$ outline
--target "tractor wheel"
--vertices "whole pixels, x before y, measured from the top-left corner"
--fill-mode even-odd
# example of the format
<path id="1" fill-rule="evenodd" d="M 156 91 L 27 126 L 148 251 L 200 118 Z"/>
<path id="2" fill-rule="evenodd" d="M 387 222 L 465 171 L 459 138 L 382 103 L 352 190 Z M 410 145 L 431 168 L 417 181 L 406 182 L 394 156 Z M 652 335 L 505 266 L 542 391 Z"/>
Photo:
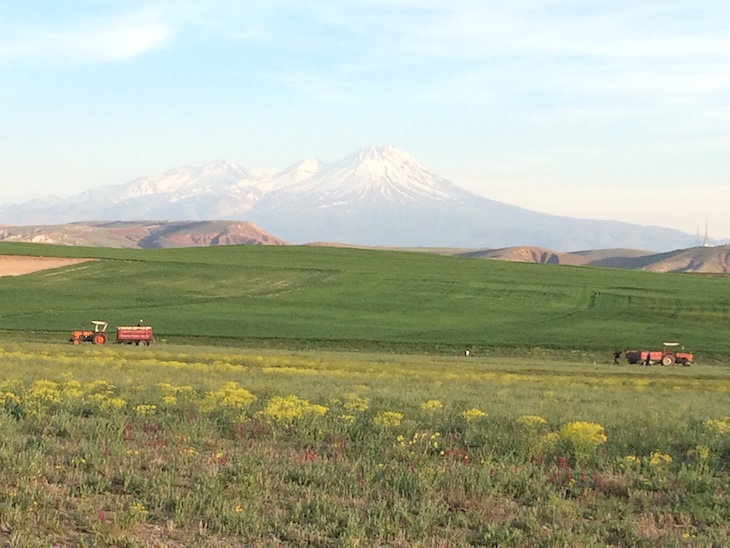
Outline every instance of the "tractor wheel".
<path id="1" fill-rule="evenodd" d="M 685 359 L 683 362 L 683 366 L 689 366 L 693 363 L 690 361 Z"/>
<path id="2" fill-rule="evenodd" d="M 149 345 L 149 341 L 145 340 L 139 340 L 137 343 L 138 346 L 147 346 Z"/>
<path id="3" fill-rule="evenodd" d="M 662 365 L 667 366 L 673 365 L 675 362 L 674 356 L 670 355 L 665 355 L 662 359 Z"/>
<path id="4" fill-rule="evenodd" d="M 92 343 L 98 345 L 102 345 L 106 343 L 107 339 L 106 334 L 102 332 L 98 332 L 93 335 L 92 339 Z"/>

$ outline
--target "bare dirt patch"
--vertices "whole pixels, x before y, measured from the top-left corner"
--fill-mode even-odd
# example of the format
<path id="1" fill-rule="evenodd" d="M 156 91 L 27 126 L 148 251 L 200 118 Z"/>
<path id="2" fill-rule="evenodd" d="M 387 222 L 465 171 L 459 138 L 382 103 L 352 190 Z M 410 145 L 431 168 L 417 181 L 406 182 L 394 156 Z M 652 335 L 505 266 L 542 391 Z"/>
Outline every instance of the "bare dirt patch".
<path id="1" fill-rule="evenodd" d="M 69 258 L 26 256 L 0 255 L 0 277 L 5 276 L 17 276 L 50 269 L 73 265 L 89 261 L 94 259 L 76 258 Z"/>

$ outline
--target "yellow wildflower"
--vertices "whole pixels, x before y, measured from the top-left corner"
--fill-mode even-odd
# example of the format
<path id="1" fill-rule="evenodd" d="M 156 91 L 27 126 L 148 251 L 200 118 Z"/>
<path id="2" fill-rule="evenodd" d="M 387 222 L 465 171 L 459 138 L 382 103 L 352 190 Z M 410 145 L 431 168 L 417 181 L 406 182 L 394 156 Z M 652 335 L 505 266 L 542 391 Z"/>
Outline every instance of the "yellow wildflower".
<path id="1" fill-rule="evenodd" d="M 58 383 L 48 380 L 38 380 L 33 383 L 28 391 L 24 394 L 24 399 L 49 403 L 58 402 L 60 398 L 60 391 Z"/>
<path id="2" fill-rule="evenodd" d="M 139 502 L 135 502 L 129 505 L 129 510 L 130 514 L 136 517 L 141 518 L 145 517 L 147 514 L 147 510 L 143 504 Z"/>
<path id="3" fill-rule="evenodd" d="M 257 413 L 258 416 L 270 419 L 276 422 L 284 422 L 296 420 L 308 415 L 323 415 L 328 411 L 328 407 L 310 403 L 308 400 L 299 398 L 293 395 L 285 397 L 275 396 L 268 400 L 266 407 Z"/>
<path id="4" fill-rule="evenodd" d="M 650 457 L 645 457 L 645 461 L 651 466 L 656 467 L 662 466 L 672 462 L 672 458 L 669 454 L 664 454 L 658 451 L 652 452 Z"/>
<path id="5" fill-rule="evenodd" d="M 134 412 L 142 416 L 154 414 L 157 408 L 156 405 L 150 405 L 142 404 L 134 407 Z"/>
<path id="6" fill-rule="evenodd" d="M 476 408 L 466 410 L 460 414 L 468 423 L 472 421 L 477 420 L 486 416 L 486 413 L 481 410 Z"/>
<path id="7" fill-rule="evenodd" d="M 565 424 L 559 430 L 560 437 L 580 444 L 584 444 L 596 446 L 606 442 L 607 438 L 601 425 L 596 423 L 578 421 Z"/>
<path id="8" fill-rule="evenodd" d="M 730 424 L 727 420 L 712 419 L 708 419 L 704 424 L 707 430 L 715 434 L 725 434 L 730 433 Z"/>
<path id="9" fill-rule="evenodd" d="M 551 451 L 554 449 L 557 442 L 559 438 L 559 434 L 556 432 L 550 432 L 540 437 L 538 444 L 538 450 L 543 451 Z"/>
<path id="10" fill-rule="evenodd" d="M 16 404 L 20 404 L 20 398 L 11 392 L 0 392 L 0 405 L 4 405 L 5 403 Z"/>
<path id="11" fill-rule="evenodd" d="M 641 460 L 637 456 L 633 455 L 627 455 L 623 457 L 618 459 L 618 463 L 621 468 L 627 470 L 631 470 L 636 469 L 640 466 Z"/>
<path id="12" fill-rule="evenodd" d="M 420 407 L 422 411 L 427 412 L 435 412 L 439 411 L 443 408 L 443 404 L 438 400 L 429 400 L 423 403 L 422 403 Z"/>
<path id="13" fill-rule="evenodd" d="M 558 432 L 560 439 L 567 441 L 573 446 L 574 453 L 576 460 L 580 463 L 587 461 L 598 446 L 606 442 L 607 438 L 601 425 L 596 423 L 581 421 L 577 421 L 562 425 Z"/>
<path id="14" fill-rule="evenodd" d="M 343 406 L 345 410 L 352 411 L 356 411 L 361 412 L 367 410 L 369 406 L 369 402 L 368 399 L 360 397 L 353 393 L 345 395 Z"/>
<path id="15" fill-rule="evenodd" d="M 524 415 L 526 416 L 521 416 L 516 419 L 517 423 L 529 429 L 536 428 L 546 424 L 547 422 L 543 417 L 535 415 Z"/>
<path id="16" fill-rule="evenodd" d="M 242 408 L 247 406 L 257 399 L 255 395 L 243 388 L 238 387 L 236 382 L 227 382 L 219 390 L 208 393 L 208 396 L 217 401 L 223 406 L 226 407 Z"/>
<path id="17" fill-rule="evenodd" d="M 387 411 L 377 413 L 372 422 L 377 426 L 385 428 L 396 427 L 400 425 L 403 417 L 402 413 Z"/>
<path id="18" fill-rule="evenodd" d="M 62 392 L 63 396 L 68 399 L 78 399 L 82 397 L 84 393 L 82 389 L 81 385 L 78 381 L 74 380 L 69 380 L 63 385 Z"/>
<path id="19" fill-rule="evenodd" d="M 106 398 L 102 406 L 103 409 L 120 409 L 126 406 L 126 401 L 120 398 L 114 397 L 110 398 Z"/>
<path id="20" fill-rule="evenodd" d="M 702 461 L 707 461 L 710 457 L 710 448 L 706 445 L 700 444 L 695 447 L 695 453 L 698 459 Z"/>
<path id="21" fill-rule="evenodd" d="M 90 383 L 86 383 L 83 388 L 86 393 L 93 394 L 112 394 L 115 390 L 115 386 L 112 384 L 104 380 L 95 380 Z"/>

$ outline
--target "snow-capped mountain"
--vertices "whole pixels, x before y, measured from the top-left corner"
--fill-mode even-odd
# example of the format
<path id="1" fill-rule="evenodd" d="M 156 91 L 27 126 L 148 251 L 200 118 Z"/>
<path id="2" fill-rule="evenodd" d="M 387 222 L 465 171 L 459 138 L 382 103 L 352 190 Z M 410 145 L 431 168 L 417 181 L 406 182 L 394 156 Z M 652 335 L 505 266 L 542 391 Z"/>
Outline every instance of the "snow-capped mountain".
<path id="1" fill-rule="evenodd" d="M 324 208 L 344 206 L 350 209 L 358 209 L 365 205 L 384 201 L 407 205 L 434 201 L 446 203 L 453 202 L 471 203 L 476 196 L 442 178 L 436 176 L 428 171 L 411 156 L 390 145 L 379 147 L 364 148 L 338 162 L 325 166 L 320 163 L 303 163 L 314 168 L 309 176 L 279 187 L 266 196 L 263 202 L 274 203 L 289 200 L 294 200 L 315 207 Z"/>
<path id="2" fill-rule="evenodd" d="M 694 245 L 694 237 L 675 230 L 616 222 L 583 220 L 538 213 L 478 196 L 430 172 L 411 156 L 391 145 L 361 149 L 340 161 L 330 164 L 319 164 L 311 176 L 270 190 L 245 216 L 268 231 L 291 242 L 333 241 L 378 246 L 505 247 L 527 243 L 559 250 L 626 247 L 651 250 L 670 250 Z"/>
<path id="3" fill-rule="evenodd" d="M 191 220 L 229 218 L 240 212 L 249 210 L 266 192 L 257 186 L 265 176 L 232 162 L 216 161 L 200 167 L 177 167 L 161 175 L 139 178 L 123 185 L 103 186 L 88 190 L 64 200 L 56 198 L 30 201 L 24 204 L 0 206 L 0 220 L 9 224 L 52 224 L 94 220 Z"/>
<path id="4" fill-rule="evenodd" d="M 179 200 L 189 196 L 221 192 L 225 192 L 232 187 L 245 187 L 261 178 L 260 174 L 254 173 L 232 162 L 216 161 L 197 168 L 183 167 L 174 169 L 160 176 L 142 178 L 134 181 L 122 188 L 123 192 L 118 196 L 118 200 L 145 196 L 160 195 L 174 195 Z"/>
<path id="5" fill-rule="evenodd" d="M 96 188 L 64 200 L 54 198 L 0 206 L 0 224 L 51 224 L 96 220 L 200 220 L 223 219 L 252 221 L 268 232 L 293 243 L 328 241 L 363 245 L 484 248 L 531 245 L 562 251 L 620 247 L 662 251 L 694 246 L 696 237 L 675 230 L 607 221 L 584 220 L 533 212 L 478 196 L 430 172 L 411 156 L 393 146 L 365 147 L 337 162 L 328 164 L 317 160 L 304 160 L 274 175 L 264 175 L 230 162 L 218 161 L 197 168 L 179 167 L 157 176 L 140 178 L 123 185 Z"/>

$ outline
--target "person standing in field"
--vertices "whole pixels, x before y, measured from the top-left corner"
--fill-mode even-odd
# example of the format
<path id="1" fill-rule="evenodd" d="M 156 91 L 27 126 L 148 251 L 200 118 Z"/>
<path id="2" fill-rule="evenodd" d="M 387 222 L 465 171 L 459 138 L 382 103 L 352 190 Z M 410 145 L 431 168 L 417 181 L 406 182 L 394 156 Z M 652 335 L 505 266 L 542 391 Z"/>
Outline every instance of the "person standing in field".
<path id="1" fill-rule="evenodd" d="M 614 365 L 619 365 L 619 361 L 622 351 L 623 350 L 616 350 L 613 355 L 614 355 Z"/>

